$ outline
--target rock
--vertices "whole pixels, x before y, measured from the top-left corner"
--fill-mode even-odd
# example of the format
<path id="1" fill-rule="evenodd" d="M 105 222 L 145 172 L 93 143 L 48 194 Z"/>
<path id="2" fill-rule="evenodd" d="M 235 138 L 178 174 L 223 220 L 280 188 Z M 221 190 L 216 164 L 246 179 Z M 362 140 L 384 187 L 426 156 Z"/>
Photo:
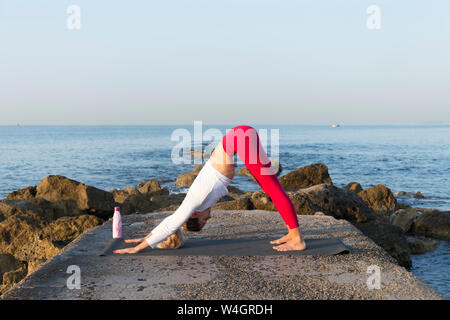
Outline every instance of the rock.
<path id="1" fill-rule="evenodd" d="M 0 254 L 0 268 L 3 275 L 3 282 L 0 288 L 0 292 L 7 290 L 13 285 L 35 270 L 48 259 L 60 252 L 61 247 L 73 240 L 86 230 L 104 222 L 96 216 L 90 215 L 71 216 L 75 211 L 65 212 L 71 204 L 75 204 L 77 213 L 81 213 L 74 200 L 62 200 L 51 202 L 37 196 L 36 198 L 5 200 L 0 202 Z M 6 259 L 14 264 L 9 263 L 10 267 L 4 268 Z"/>
<path id="2" fill-rule="evenodd" d="M 59 247 L 65 246 L 66 245 L 75 239 L 87 230 L 102 224 L 104 221 L 96 216 L 90 215 L 83 215 L 76 217 L 63 217 L 56 220 L 52 222 L 44 228 L 44 232 L 50 239 L 53 243 Z"/>
<path id="3" fill-rule="evenodd" d="M 175 182 L 175 185 L 179 187 L 186 187 L 191 186 L 198 174 L 200 170 L 200 168 L 198 168 L 191 171 L 191 172 L 180 174 L 177 178 Z"/>
<path id="4" fill-rule="evenodd" d="M 298 215 L 313 215 L 319 211 L 332 216 L 338 219 L 344 219 L 353 222 L 364 222 L 378 218 L 374 211 L 368 207 L 366 203 L 357 195 L 353 192 L 327 184 L 322 184 L 299 190 L 295 192 L 286 192 L 293 204 Z M 277 210 L 269 196 L 262 191 L 257 191 L 252 194 L 252 201 L 256 209 L 273 211 Z"/>
<path id="5" fill-rule="evenodd" d="M 74 216 L 82 214 L 82 212 L 77 206 L 75 202 L 66 200 L 53 203 L 41 198 L 33 198 L 29 199 L 17 199 L 0 201 L 0 221 L 3 221 L 2 216 L 5 218 L 19 211 L 28 212 L 32 212 L 34 213 L 46 221 L 50 221 L 63 216 Z"/>
<path id="6" fill-rule="evenodd" d="M 401 191 L 399 192 L 393 193 L 395 197 L 396 196 L 402 196 L 404 197 L 409 196 L 407 197 L 411 196 L 411 193 L 405 191 Z"/>
<path id="7" fill-rule="evenodd" d="M 416 192 L 413 196 L 414 198 L 419 199 L 426 199 L 426 197 L 420 192 Z"/>
<path id="8" fill-rule="evenodd" d="M 220 202 L 213 206 L 212 208 L 216 210 L 252 210 L 255 208 L 253 204 L 251 199 L 251 195 L 250 194 L 248 195 L 244 195 L 236 199 L 230 201 Z"/>
<path id="9" fill-rule="evenodd" d="M 250 172 L 245 166 L 244 168 L 242 168 L 238 170 L 237 170 L 236 174 L 239 175 L 243 175 L 248 176 L 252 178 L 253 178 L 253 176 Z"/>
<path id="10" fill-rule="evenodd" d="M 415 209 L 411 208 L 407 209 L 403 209 L 397 210 L 394 214 L 394 216 L 391 223 L 396 226 L 400 227 L 405 233 L 409 231 L 414 222 L 417 217 L 417 213 Z"/>
<path id="11" fill-rule="evenodd" d="M 236 187 L 229 185 L 227 187 L 229 193 L 228 194 L 231 198 L 235 198 L 235 199 L 240 197 L 241 195 L 245 194 L 245 192 Z"/>
<path id="12" fill-rule="evenodd" d="M 54 218 L 52 219 L 56 219 L 65 216 L 77 216 L 82 215 L 87 213 L 91 213 L 92 212 L 87 212 L 80 209 L 77 204 L 74 200 L 62 200 L 55 202 L 51 203 L 52 207 L 54 210 Z M 37 199 L 42 200 L 44 199 L 41 199 L 37 198 Z"/>
<path id="13" fill-rule="evenodd" d="M 23 263 L 22 263 L 16 259 L 15 259 L 13 255 L 9 254 L 0 253 L 0 284 L 2 284 L 3 275 L 7 272 L 15 270 L 22 267 Z"/>
<path id="14" fill-rule="evenodd" d="M 154 206 L 156 208 L 152 211 L 162 208 L 167 208 L 173 205 L 173 209 L 176 205 L 176 208 L 181 204 L 184 199 L 186 195 L 185 193 L 169 194 L 168 190 L 167 189 L 167 193 L 160 193 L 156 192 L 152 195 L 150 196 L 150 200 Z"/>
<path id="15" fill-rule="evenodd" d="M 412 228 L 412 233 L 418 235 L 422 235 L 433 238 L 437 238 L 445 240 L 450 240 L 450 212 L 443 212 L 436 210 L 422 213 L 416 220 Z"/>
<path id="16" fill-rule="evenodd" d="M 235 197 L 233 197 L 228 194 L 220 198 L 217 202 L 219 203 L 231 201 L 238 199 L 238 198 L 242 196 L 241 195 L 237 196 L 236 194 Z M 251 197 L 251 193 L 249 193 L 250 195 Z"/>
<path id="17" fill-rule="evenodd" d="M 143 186 L 139 188 L 139 192 L 143 193 L 144 194 L 162 189 L 160 185 L 160 181 L 158 180 L 148 180 Z"/>
<path id="18" fill-rule="evenodd" d="M 413 194 L 414 193 L 403 191 L 398 192 L 394 193 L 394 196 L 411 197 L 413 197 L 417 199 L 426 199 L 426 198 L 421 192 L 417 192 Z"/>
<path id="19" fill-rule="evenodd" d="M 377 244 L 385 249 L 392 257 L 396 259 L 399 264 L 404 267 L 410 267 L 412 263 L 410 256 L 410 251 L 408 242 L 401 228 L 382 221 L 370 221 L 366 223 L 356 223 L 355 226 L 359 228 L 363 233 L 370 238 Z"/>
<path id="20" fill-rule="evenodd" d="M 199 164 L 201 165 L 195 165 L 195 167 L 191 172 L 191 173 L 198 174 L 201 170 L 203 168 L 204 164 Z"/>
<path id="21" fill-rule="evenodd" d="M 114 200 L 116 204 L 120 204 L 124 203 L 127 198 L 132 195 L 142 195 L 142 193 L 134 187 L 128 187 L 121 190 L 114 189 L 109 192 L 113 195 Z M 154 193 L 150 192 L 150 194 L 146 194 L 145 196 L 149 196 Z M 156 192 L 162 192 L 162 188 L 161 190 L 155 191 Z"/>
<path id="22" fill-rule="evenodd" d="M 344 219 L 353 222 L 364 222 L 376 219 L 377 217 L 374 211 L 367 206 L 367 205 L 358 195 L 351 191 L 339 188 L 333 185 L 327 184 L 322 184 L 288 193 L 298 214 L 304 214 L 311 215 L 318 211 L 324 212 L 326 215 L 330 215 L 338 219 Z"/>
<path id="23" fill-rule="evenodd" d="M 332 184 L 332 181 L 329 175 L 327 166 L 321 163 L 317 163 L 294 170 L 279 178 L 280 183 L 285 190 L 296 190 L 307 187 L 320 184 Z"/>
<path id="24" fill-rule="evenodd" d="M 182 233 L 180 229 L 178 229 L 175 233 L 170 236 L 165 240 L 159 243 L 156 247 L 156 248 L 163 249 L 176 249 L 180 247 L 184 244 L 184 239 Z"/>
<path id="25" fill-rule="evenodd" d="M 385 214 L 391 213 L 395 211 L 397 206 L 397 202 L 391 190 L 383 185 L 379 184 L 379 185 L 369 188 L 365 189 L 357 194 L 368 204 L 368 206 L 375 211 Z"/>
<path id="26" fill-rule="evenodd" d="M 41 264 L 59 252 L 63 242 L 67 243 L 74 239 L 80 234 L 89 228 L 103 222 L 98 218 L 93 216 L 69 217 L 63 217 L 53 222 L 49 221 L 30 211 L 23 211 L 17 208 L 15 213 L 8 217 L 0 223 L 0 252 L 12 254 L 17 260 L 28 262 L 28 272 L 31 272 Z"/>
<path id="27" fill-rule="evenodd" d="M 439 212 L 439 210 L 427 208 L 414 208 L 418 213 L 419 215 L 423 213 L 432 213 Z"/>
<path id="28" fill-rule="evenodd" d="M 264 191 L 261 190 L 254 192 L 251 197 L 251 200 L 255 208 L 255 209 L 271 211 L 277 211 L 277 210 L 269 196 L 264 192 Z"/>
<path id="29" fill-rule="evenodd" d="M 178 195 L 176 194 L 171 194 L 168 188 L 166 187 L 164 187 L 160 189 L 155 191 L 148 192 L 146 195 L 150 198 L 159 196 L 164 195 Z"/>
<path id="30" fill-rule="evenodd" d="M 350 182 L 349 184 L 344 187 L 344 189 L 352 191 L 356 193 L 363 191 L 363 189 L 360 183 L 356 182 Z"/>
<path id="31" fill-rule="evenodd" d="M 158 212 L 171 211 L 176 211 L 179 207 L 179 205 L 170 205 L 168 206 L 157 210 Z"/>
<path id="32" fill-rule="evenodd" d="M 141 180 L 136 186 L 137 189 L 138 187 L 138 189 L 144 186 L 146 182 Z M 111 190 L 110 192 L 112 192 Z"/>
<path id="33" fill-rule="evenodd" d="M 434 250 L 439 245 L 439 241 L 437 240 L 431 239 L 424 237 L 408 237 L 407 239 L 411 254 L 421 254 Z"/>
<path id="34" fill-rule="evenodd" d="M 17 283 L 21 281 L 27 274 L 27 266 L 25 263 L 23 266 L 15 270 L 14 270 L 4 273 L 2 281 L 2 285 L 0 287 L 0 293 L 1 295 L 4 291 L 5 292 L 11 288 Z"/>
<path id="35" fill-rule="evenodd" d="M 44 232 L 45 224 L 39 216 L 31 212 L 25 212 L 19 211 L 9 217 L 0 223 L 0 252 L 4 253 L 8 253 L 12 255 L 17 259 L 23 261 L 27 261 L 29 265 L 29 273 L 30 271 L 30 265 L 36 265 L 35 260 L 44 261 L 58 253 L 59 250 Z"/>
<path id="36" fill-rule="evenodd" d="M 4 200 L 0 201 L 0 222 L 1 222 L 7 218 L 21 211 L 21 208 L 17 205 L 15 203 L 16 200 Z"/>
<path id="37" fill-rule="evenodd" d="M 314 215 L 317 216 L 325 216 L 325 213 L 321 212 L 322 211 L 317 211 L 317 213 L 316 211 Z"/>
<path id="38" fill-rule="evenodd" d="M 11 288 L 13 285 L 21 280 L 26 276 L 27 272 L 27 264 L 22 262 L 15 259 L 13 255 L 9 254 L 4 254 L 0 253 L 0 294 Z"/>
<path id="39" fill-rule="evenodd" d="M 0 253 L 13 255 L 15 259 L 26 262 L 28 267 L 26 272 L 32 272 L 48 259 L 59 253 L 61 247 L 74 239 L 89 228 L 101 224 L 102 220 L 94 216 L 86 216 L 62 217 L 52 222 L 45 219 L 31 211 L 26 211 L 19 208 L 15 208 L 15 212 L 0 222 Z M 15 279 L 22 273 L 9 274 L 10 279 Z"/>
<path id="40" fill-rule="evenodd" d="M 214 150 L 207 146 L 209 145 L 203 145 L 201 150 L 196 149 L 192 148 L 189 152 L 189 153 L 192 157 L 206 160 L 207 159 L 210 157 L 213 151 Z"/>
<path id="41" fill-rule="evenodd" d="M 29 186 L 29 187 L 15 191 L 14 191 L 7 195 L 6 200 L 21 199 L 31 199 L 35 197 L 36 195 L 36 186 Z"/>
<path id="42" fill-rule="evenodd" d="M 394 219 L 395 221 L 396 215 L 395 213 L 394 213 L 392 213 L 389 218 L 389 223 L 393 224 Z"/>
<path id="43" fill-rule="evenodd" d="M 121 214 L 126 215 L 136 213 L 148 213 L 160 208 L 162 208 L 158 204 L 151 201 L 148 197 L 143 194 L 134 194 L 128 196 L 120 205 L 120 210 Z"/>
<path id="44" fill-rule="evenodd" d="M 118 190 L 115 189 L 110 191 L 110 192 L 113 196 L 114 201 L 118 204 L 122 204 L 130 195 L 129 193 L 124 190 Z"/>
<path id="45" fill-rule="evenodd" d="M 43 179 L 37 187 L 36 197 L 44 199 L 51 202 L 57 202 L 63 200 L 70 201 L 74 201 L 78 208 L 86 213 L 90 213 L 100 217 L 107 218 L 112 216 L 115 204 L 112 193 L 104 191 L 58 175 L 50 175 Z"/>
<path id="46" fill-rule="evenodd" d="M 235 193 L 241 195 L 245 193 L 245 192 L 238 188 L 234 186 L 230 185 L 228 185 L 227 188 L 230 194 L 231 193 Z"/>
<path id="47" fill-rule="evenodd" d="M 281 164 L 277 161 L 271 161 L 271 164 L 273 169 L 277 176 L 279 176 L 282 171 L 282 169 Z M 256 180 L 254 177 L 246 167 L 240 169 L 235 173 L 239 175 L 244 175 L 250 177 L 251 180 L 256 181 Z"/>
<path id="48" fill-rule="evenodd" d="M 407 204 L 397 202 L 397 209 L 406 209 L 411 208 L 411 206 Z"/>
<path id="49" fill-rule="evenodd" d="M 132 195 L 139 194 L 139 191 L 135 188 L 137 187 L 126 187 L 128 188 L 124 188 L 123 191 L 124 192 L 128 194 L 128 195 Z"/>

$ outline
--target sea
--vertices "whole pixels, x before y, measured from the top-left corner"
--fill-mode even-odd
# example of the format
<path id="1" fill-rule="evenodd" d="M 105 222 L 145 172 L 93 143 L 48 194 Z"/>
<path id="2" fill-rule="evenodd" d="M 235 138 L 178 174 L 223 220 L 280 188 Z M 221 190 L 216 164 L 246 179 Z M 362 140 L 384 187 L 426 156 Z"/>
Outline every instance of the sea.
<path id="1" fill-rule="evenodd" d="M 179 174 L 192 170 L 202 160 L 190 157 L 189 150 L 201 146 L 211 151 L 223 135 L 235 125 L 213 125 L 194 123 L 184 125 L 168 126 L 0 126 L 0 200 L 14 190 L 37 184 L 48 175 L 61 175 L 104 190 L 119 189 L 136 185 L 141 181 L 158 179 L 173 192 L 187 192 L 184 188 L 175 187 L 174 182 Z M 258 132 L 270 158 L 279 161 L 282 167 L 281 175 L 306 165 L 321 162 L 328 166 L 330 176 L 336 186 L 341 187 L 353 181 L 359 182 L 364 189 L 381 183 L 395 192 L 404 191 L 412 193 L 420 191 L 426 198 L 420 199 L 408 196 L 398 197 L 398 201 L 420 208 L 433 208 L 445 211 L 450 211 L 450 125 L 385 125 L 355 126 L 261 125 L 252 125 Z M 434 252 L 412 256 L 413 264 L 410 271 L 450 299 L 450 241 L 442 241 Z M 247 177 L 236 175 L 231 184 L 245 191 L 259 191 L 259 186 Z M 243 165 L 237 158 L 238 168 Z"/>

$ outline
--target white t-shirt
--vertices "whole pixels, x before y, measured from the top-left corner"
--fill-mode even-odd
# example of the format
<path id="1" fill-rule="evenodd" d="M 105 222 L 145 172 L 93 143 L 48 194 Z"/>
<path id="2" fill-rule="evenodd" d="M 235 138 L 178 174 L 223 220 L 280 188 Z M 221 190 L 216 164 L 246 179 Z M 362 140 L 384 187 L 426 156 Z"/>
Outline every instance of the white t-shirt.
<path id="1" fill-rule="evenodd" d="M 195 211 L 203 211 L 213 206 L 221 197 L 225 196 L 228 192 L 227 186 L 231 181 L 231 179 L 225 176 L 213 167 L 209 159 L 208 160 L 203 167 L 190 187 L 186 196 L 179 208 L 171 215 L 165 218 L 157 227 L 152 230 L 152 235 L 146 239 L 147 243 L 153 248 L 177 231 Z"/>

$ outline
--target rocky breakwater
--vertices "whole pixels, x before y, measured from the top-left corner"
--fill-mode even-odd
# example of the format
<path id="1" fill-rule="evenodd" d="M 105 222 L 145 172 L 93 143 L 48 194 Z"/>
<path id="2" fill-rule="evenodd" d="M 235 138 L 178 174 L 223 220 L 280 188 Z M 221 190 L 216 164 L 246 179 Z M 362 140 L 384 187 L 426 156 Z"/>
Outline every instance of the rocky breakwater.
<path id="1" fill-rule="evenodd" d="M 158 180 L 151 180 L 123 190 L 113 190 L 109 192 L 57 175 L 46 176 L 37 186 L 32 186 L 10 193 L 5 200 L 0 201 L 0 294 L 7 290 L 26 276 L 36 270 L 44 262 L 61 251 L 62 248 L 75 239 L 88 229 L 99 225 L 112 216 L 114 206 L 121 206 L 121 214 L 146 213 L 181 203 L 185 195 L 169 194 L 168 188 L 162 188 Z"/>
<path id="2" fill-rule="evenodd" d="M 424 253 L 435 248 L 440 241 L 432 238 L 448 240 L 450 229 L 450 212 L 412 208 L 407 205 L 399 203 L 391 190 L 387 187 L 381 184 L 365 189 L 357 182 L 352 182 L 343 188 L 339 188 L 333 184 L 326 165 L 317 163 L 294 170 L 279 178 L 281 184 L 294 204 L 297 214 L 302 215 L 330 215 L 338 219 L 345 219 L 354 225 L 397 260 L 401 266 L 410 267 L 412 262 L 410 256 L 412 254 Z M 224 199 L 215 206 L 216 209 L 240 210 L 249 210 L 253 209 L 277 211 L 269 196 L 261 190 L 252 193 L 240 191 L 239 192 L 229 193 L 230 199 Z"/>
<path id="3" fill-rule="evenodd" d="M 64 177 L 55 175 L 46 177 L 36 186 L 32 186 L 10 193 L 5 200 L 0 201 L 0 293 L 4 292 L 27 275 L 35 270 L 44 262 L 59 252 L 66 245 L 88 229 L 99 225 L 112 216 L 114 206 L 120 206 L 122 215 L 175 210 L 184 199 L 185 193 L 172 193 L 157 180 L 142 181 L 138 185 L 119 190 L 104 191 Z M 406 267 L 411 266 L 410 254 L 423 253 L 434 249 L 441 239 L 450 240 L 450 212 L 442 212 L 435 210 L 415 208 L 399 203 L 390 189 L 383 185 L 379 185 L 364 189 L 359 183 L 353 182 L 342 188 L 335 186 L 330 176 L 326 165 L 318 163 L 299 168 L 279 177 L 279 181 L 292 201 L 298 215 L 328 215 L 349 221 L 397 260 L 400 265 Z M 212 209 L 233 210 L 264 210 L 277 211 L 269 196 L 261 190 L 254 192 L 245 192 L 232 185 L 228 185 L 229 192 Z M 191 185 L 201 168 L 200 167 L 178 177 L 174 185 L 187 187 Z M 281 165 L 277 163 L 277 173 L 280 173 Z"/>

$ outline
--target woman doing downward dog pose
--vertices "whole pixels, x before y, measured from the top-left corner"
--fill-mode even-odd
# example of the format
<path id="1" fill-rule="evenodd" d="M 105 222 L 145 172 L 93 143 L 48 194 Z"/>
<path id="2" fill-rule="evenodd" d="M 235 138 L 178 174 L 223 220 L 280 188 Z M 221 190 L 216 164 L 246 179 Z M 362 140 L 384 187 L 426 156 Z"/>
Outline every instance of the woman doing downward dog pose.
<path id="1" fill-rule="evenodd" d="M 259 140 L 259 137 L 255 129 L 249 126 L 237 126 L 232 129 L 223 137 L 197 176 L 180 206 L 174 213 L 166 218 L 144 238 L 125 240 L 126 243 L 140 243 L 135 247 L 113 251 L 120 254 L 129 253 L 135 253 L 149 246 L 153 248 L 173 234 L 184 224 L 186 229 L 192 231 L 200 231 L 211 216 L 210 209 L 219 199 L 228 193 L 227 187 L 234 176 L 234 155 L 237 154 L 266 194 L 270 197 L 288 228 L 288 234 L 279 239 L 269 242 L 276 245 L 273 249 L 279 251 L 304 250 L 306 246 L 300 233 L 297 217 L 294 206 L 280 184 L 269 159 Z"/>

